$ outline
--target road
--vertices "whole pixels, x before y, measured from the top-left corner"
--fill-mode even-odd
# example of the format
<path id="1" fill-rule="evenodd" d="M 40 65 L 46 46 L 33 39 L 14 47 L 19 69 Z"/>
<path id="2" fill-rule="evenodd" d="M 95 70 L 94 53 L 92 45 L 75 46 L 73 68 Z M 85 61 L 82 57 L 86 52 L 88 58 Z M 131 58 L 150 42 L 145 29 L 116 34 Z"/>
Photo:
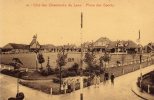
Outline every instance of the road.
<path id="1" fill-rule="evenodd" d="M 101 83 L 99 88 L 94 88 L 96 87 L 92 86 L 89 88 L 84 88 L 83 91 L 84 100 L 142 100 L 142 99 L 135 95 L 131 90 L 131 89 L 133 82 L 135 82 L 137 78 L 140 74 L 140 70 L 133 72 L 116 78 L 115 80 L 115 84 L 114 86 L 110 84 L 110 82 L 107 84 L 105 84 Z M 24 92 L 25 96 L 25 100 L 80 100 L 80 92 L 79 90 L 69 94 L 59 95 L 52 95 L 46 94 L 40 91 L 34 90 L 30 88 L 20 85 L 20 91 Z M 7 98 L 12 96 L 13 98 L 16 94 L 16 78 L 10 77 L 11 76 L 2 75 L 1 73 L 0 77 L 1 83 L 0 90 L 1 94 L 0 96 L 0 100 L 7 100 Z M 154 70 L 154 65 L 147 67 L 141 70 L 143 74 L 151 71 Z"/>

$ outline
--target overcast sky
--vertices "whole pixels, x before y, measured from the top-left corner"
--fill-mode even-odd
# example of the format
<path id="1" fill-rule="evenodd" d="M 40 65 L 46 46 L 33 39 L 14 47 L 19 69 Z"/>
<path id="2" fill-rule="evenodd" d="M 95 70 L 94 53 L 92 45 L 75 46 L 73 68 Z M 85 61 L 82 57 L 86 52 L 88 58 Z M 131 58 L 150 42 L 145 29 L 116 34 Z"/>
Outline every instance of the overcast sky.
<path id="1" fill-rule="evenodd" d="M 34 34 L 38 34 L 38 41 L 42 44 L 51 44 L 58 45 L 70 43 L 79 45 L 80 43 L 81 32 L 80 27 L 80 16 L 81 10 L 83 13 L 83 31 L 82 29 L 83 37 L 83 41 L 94 41 L 101 37 L 107 37 L 111 40 L 132 40 L 136 42 L 138 35 L 139 29 L 141 33 L 141 43 L 144 45 L 150 42 L 154 42 L 154 0 L 102 0 L 102 2 L 99 0 L 75 0 L 59 0 L 4 0 L 0 0 L 0 47 L 2 47 L 8 43 L 18 43 L 29 44 L 31 41 Z M 77 4 L 82 4 L 82 7 L 64 7 L 60 6 L 60 7 L 55 6 L 54 8 L 51 4 L 65 5 L 72 4 L 72 5 Z M 36 4 L 45 4 L 46 7 L 41 6 L 36 8 Z M 103 6 L 97 7 L 90 6 L 91 4 L 95 5 L 98 4 Z M 105 8 L 104 4 L 109 4 L 111 5 Z"/>

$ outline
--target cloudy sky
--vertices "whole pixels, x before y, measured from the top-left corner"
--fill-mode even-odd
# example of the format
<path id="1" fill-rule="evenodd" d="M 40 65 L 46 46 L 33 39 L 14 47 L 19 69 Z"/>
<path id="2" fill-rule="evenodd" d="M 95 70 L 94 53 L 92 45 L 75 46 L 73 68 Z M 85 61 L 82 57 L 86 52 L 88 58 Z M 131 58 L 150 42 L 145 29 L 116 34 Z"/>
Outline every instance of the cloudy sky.
<path id="1" fill-rule="evenodd" d="M 150 42 L 154 42 L 154 0 L 101 0 L 43 0 L 0 0 L 0 47 L 2 47 L 8 43 L 18 43 L 29 44 L 31 41 L 34 34 L 37 34 L 40 44 L 51 44 L 58 45 L 70 43 L 79 45 L 80 43 L 81 32 L 80 25 L 80 16 L 81 10 L 83 13 L 83 27 L 82 31 L 83 35 L 83 41 L 94 41 L 101 37 L 107 37 L 111 40 L 132 40 L 136 42 L 138 34 L 139 29 L 141 33 L 141 43 L 144 45 Z M 71 4 L 71 6 L 67 5 Z"/>

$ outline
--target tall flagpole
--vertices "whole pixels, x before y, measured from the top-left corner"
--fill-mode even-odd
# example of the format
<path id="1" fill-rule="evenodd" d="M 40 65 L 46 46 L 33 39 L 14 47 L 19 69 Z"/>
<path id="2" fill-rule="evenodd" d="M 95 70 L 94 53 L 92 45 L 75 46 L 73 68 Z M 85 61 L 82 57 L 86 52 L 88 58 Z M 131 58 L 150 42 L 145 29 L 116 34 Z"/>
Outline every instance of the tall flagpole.
<path id="1" fill-rule="evenodd" d="M 83 70 L 83 43 L 82 45 L 83 40 L 81 39 L 83 39 L 82 35 L 83 35 L 82 31 L 83 25 L 83 13 L 81 11 L 81 31 L 80 29 L 81 33 L 80 31 L 81 38 L 80 36 L 81 42 L 81 56 L 80 69 L 81 69 L 80 76 L 80 100 L 83 100 L 83 76 L 82 78 Z"/>
<path id="2" fill-rule="evenodd" d="M 142 51 L 141 40 L 140 29 L 139 31 L 139 35 L 138 42 L 140 50 L 139 48 L 140 52 L 139 50 L 139 56 L 140 62 L 139 60 L 140 64 L 140 86 L 141 88 L 142 76 Z"/>

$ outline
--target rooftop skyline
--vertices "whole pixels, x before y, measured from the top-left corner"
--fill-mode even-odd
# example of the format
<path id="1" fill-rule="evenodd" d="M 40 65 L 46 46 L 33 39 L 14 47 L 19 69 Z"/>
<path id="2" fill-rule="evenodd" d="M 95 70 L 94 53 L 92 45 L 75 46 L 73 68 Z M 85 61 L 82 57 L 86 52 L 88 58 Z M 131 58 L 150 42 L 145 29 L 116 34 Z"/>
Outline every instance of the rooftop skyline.
<path id="1" fill-rule="evenodd" d="M 2 5 L 0 8 L 0 37 L 1 42 L 0 43 L 0 47 L 2 47 L 8 43 L 13 43 L 30 44 L 32 39 L 33 35 L 38 34 L 38 40 L 40 44 L 48 44 L 61 45 L 69 43 L 72 44 L 80 45 L 80 32 L 81 34 L 80 25 L 80 18 L 81 10 L 83 13 L 83 31 L 82 29 L 83 37 L 83 42 L 90 41 L 95 41 L 101 37 L 106 37 L 113 41 L 120 40 L 133 40 L 135 43 L 138 38 L 138 33 L 140 29 L 141 35 L 141 44 L 145 45 L 150 42 L 154 42 L 153 38 L 154 36 L 154 11 L 153 7 L 154 1 L 152 0 L 147 1 L 143 0 L 135 0 L 137 1 L 132 0 L 124 1 L 118 0 L 114 1 L 110 0 L 106 0 L 102 2 L 98 1 L 93 1 L 91 0 L 87 2 L 85 1 L 80 1 L 76 2 L 71 0 L 67 0 L 56 1 L 46 0 L 45 2 L 42 0 L 23 0 L 19 1 L 15 0 L 9 1 L 11 0 L 0 0 Z M 40 4 L 44 3 L 47 4 L 51 3 L 60 4 L 69 4 L 67 3 L 76 4 L 82 4 L 82 7 L 42 7 L 26 6 L 27 4 L 31 4 L 36 3 Z M 112 7 L 92 7 L 88 5 L 93 4 L 97 4 L 95 3 L 103 4 L 105 3 L 115 5 Z"/>

